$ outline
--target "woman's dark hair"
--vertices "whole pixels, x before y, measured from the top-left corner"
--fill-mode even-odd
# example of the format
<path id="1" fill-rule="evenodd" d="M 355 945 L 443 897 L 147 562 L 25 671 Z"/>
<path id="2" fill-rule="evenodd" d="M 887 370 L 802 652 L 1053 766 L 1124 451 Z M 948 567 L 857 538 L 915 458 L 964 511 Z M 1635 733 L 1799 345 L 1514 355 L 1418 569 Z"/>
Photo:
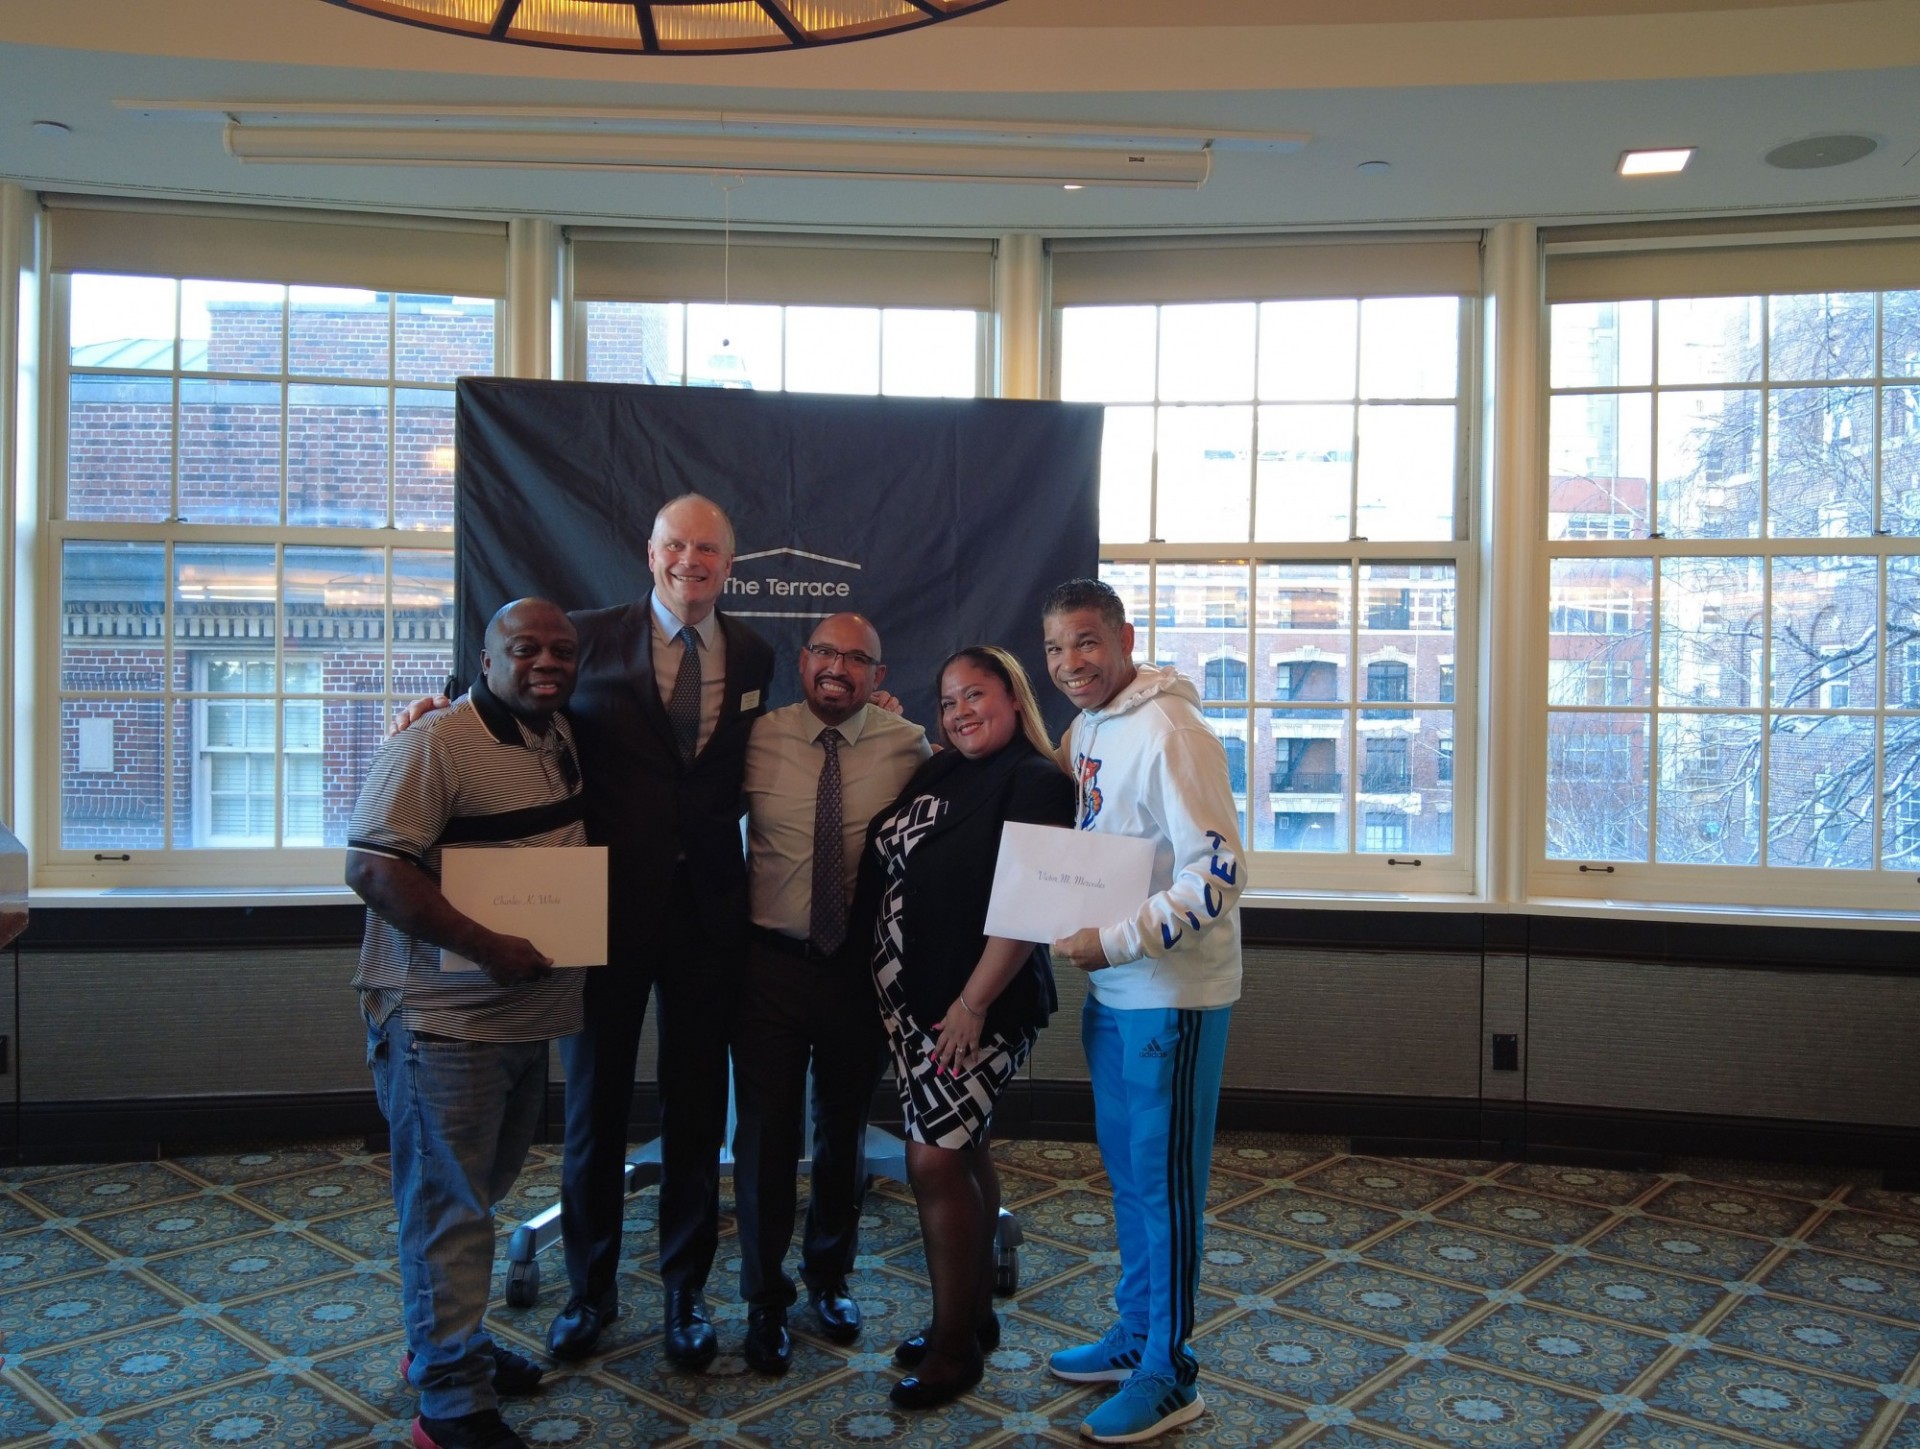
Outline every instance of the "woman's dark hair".
<path id="1" fill-rule="evenodd" d="M 1058 763 L 1052 742 L 1047 739 L 1036 698 L 1029 677 L 1017 658 L 997 645 L 975 645 L 958 650 L 943 661 L 936 675 L 935 694 L 937 699 L 941 692 L 941 682 L 949 668 L 963 661 L 996 677 L 1008 690 L 1016 705 L 1025 737 L 1038 753 Z M 941 738 L 951 747 L 943 717 L 940 722 Z"/>

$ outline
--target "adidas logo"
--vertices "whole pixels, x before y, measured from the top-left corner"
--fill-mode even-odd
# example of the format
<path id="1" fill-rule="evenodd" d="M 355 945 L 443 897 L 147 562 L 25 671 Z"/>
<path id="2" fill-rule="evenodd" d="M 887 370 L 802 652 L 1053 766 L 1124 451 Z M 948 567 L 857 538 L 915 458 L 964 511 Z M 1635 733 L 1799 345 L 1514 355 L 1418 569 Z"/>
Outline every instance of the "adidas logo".
<path id="1" fill-rule="evenodd" d="M 1156 1039 L 1151 1039 L 1139 1054 L 1139 1059 L 1164 1059 L 1166 1054 L 1160 1046 Z"/>

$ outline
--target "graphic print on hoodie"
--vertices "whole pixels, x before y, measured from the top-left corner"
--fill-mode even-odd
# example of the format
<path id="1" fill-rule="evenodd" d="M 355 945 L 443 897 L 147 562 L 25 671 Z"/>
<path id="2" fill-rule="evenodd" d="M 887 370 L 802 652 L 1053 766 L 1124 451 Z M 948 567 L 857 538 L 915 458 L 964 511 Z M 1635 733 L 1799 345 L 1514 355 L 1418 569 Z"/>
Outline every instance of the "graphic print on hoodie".
<path id="1" fill-rule="evenodd" d="M 1101 761 L 1097 758 L 1087 757 L 1079 760 L 1078 773 L 1080 789 L 1081 813 L 1076 828 L 1082 830 L 1091 830 L 1100 812 L 1103 800 L 1098 781 Z"/>
<path id="2" fill-rule="evenodd" d="M 1067 761 L 1079 787 L 1078 829 L 1150 839 L 1156 848 L 1149 898 L 1131 907 L 1128 918 L 1100 929 L 1102 949 L 1111 966 L 1090 974 L 1089 985 L 1102 1004 L 1118 1009 L 1157 1008 L 1191 1009 L 1227 1005 L 1239 998 L 1241 983 L 1240 923 L 1236 904 L 1244 881 L 1239 823 L 1223 746 L 1206 724 L 1195 684 L 1171 667 L 1139 666 L 1136 678 L 1102 707 L 1076 716 L 1067 740 Z"/>

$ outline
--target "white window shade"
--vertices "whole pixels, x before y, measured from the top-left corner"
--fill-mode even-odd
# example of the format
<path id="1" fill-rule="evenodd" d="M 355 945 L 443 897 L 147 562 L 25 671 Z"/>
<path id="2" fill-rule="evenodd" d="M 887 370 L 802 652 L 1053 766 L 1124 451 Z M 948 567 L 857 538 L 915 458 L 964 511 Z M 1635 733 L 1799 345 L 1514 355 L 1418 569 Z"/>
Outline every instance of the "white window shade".
<path id="1" fill-rule="evenodd" d="M 358 213 L 211 207 L 54 196 L 47 199 L 53 266 L 57 272 L 196 277 L 478 297 L 503 297 L 506 285 L 506 230 L 503 224 L 414 218 L 398 219 Z"/>
<path id="2" fill-rule="evenodd" d="M 1667 227 L 1617 228 L 1573 228 L 1543 231 L 1547 302 L 1600 302 L 1655 297 L 1699 297 L 1911 289 L 1920 273 L 1920 212 L 1902 212 L 1793 219 L 1790 226 L 1777 220 L 1704 228 L 1699 223 L 1684 236 Z"/>
<path id="3" fill-rule="evenodd" d="M 1478 294 L 1481 289 L 1480 232 L 1395 235 L 1316 236 L 1310 241 L 1282 237 L 1120 238 L 1057 239 L 1050 241 L 1052 302 L 1055 307 L 1111 304 L 1221 302 L 1274 297 L 1298 299 Z"/>
<path id="4" fill-rule="evenodd" d="M 734 235 L 729 247 L 717 233 L 570 230 L 574 299 L 588 301 L 720 302 L 987 310 L 992 306 L 993 243 L 985 239 L 880 238 L 774 234 Z"/>

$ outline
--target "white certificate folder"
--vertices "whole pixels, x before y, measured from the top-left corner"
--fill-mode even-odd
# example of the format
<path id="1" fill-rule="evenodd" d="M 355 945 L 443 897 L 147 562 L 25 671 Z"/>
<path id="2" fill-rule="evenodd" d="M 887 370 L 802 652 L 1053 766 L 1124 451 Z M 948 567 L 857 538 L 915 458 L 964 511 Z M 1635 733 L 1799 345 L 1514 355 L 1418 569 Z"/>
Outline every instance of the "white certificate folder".
<path id="1" fill-rule="evenodd" d="M 1011 822 L 1004 825 L 986 922 L 987 935 L 1046 944 L 1084 928 L 1112 926 L 1132 916 L 1149 897 L 1155 853 L 1155 842 L 1144 838 Z"/>
<path id="2" fill-rule="evenodd" d="M 443 850 L 441 857 L 441 890 L 448 902 L 465 915 L 496 932 L 527 938 L 559 968 L 604 965 L 608 959 L 608 864 L 605 846 L 571 847 L 462 847 Z M 478 970 L 476 966 L 454 952 L 442 950 L 441 970 Z"/>

